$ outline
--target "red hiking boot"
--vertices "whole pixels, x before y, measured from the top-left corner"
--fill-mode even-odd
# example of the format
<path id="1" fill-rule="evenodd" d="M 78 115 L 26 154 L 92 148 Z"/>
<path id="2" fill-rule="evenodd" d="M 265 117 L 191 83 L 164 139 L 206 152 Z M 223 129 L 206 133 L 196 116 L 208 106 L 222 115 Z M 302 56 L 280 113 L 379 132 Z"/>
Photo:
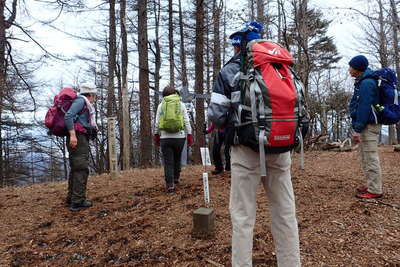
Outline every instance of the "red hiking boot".
<path id="1" fill-rule="evenodd" d="M 368 199 L 380 198 L 384 195 L 382 194 L 377 194 L 371 193 L 367 191 L 368 192 L 356 194 L 356 196 L 357 198 Z"/>
<path id="2" fill-rule="evenodd" d="M 361 187 L 356 188 L 356 191 L 359 193 L 364 193 L 368 192 L 368 187 L 363 186 Z"/>

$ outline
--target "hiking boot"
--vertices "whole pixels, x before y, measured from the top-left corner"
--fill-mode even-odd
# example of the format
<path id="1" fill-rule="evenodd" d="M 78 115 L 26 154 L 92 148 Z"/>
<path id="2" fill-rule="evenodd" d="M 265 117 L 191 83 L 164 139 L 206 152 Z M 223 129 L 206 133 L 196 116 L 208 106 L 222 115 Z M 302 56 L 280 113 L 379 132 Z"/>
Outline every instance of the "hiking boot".
<path id="1" fill-rule="evenodd" d="M 368 187 L 363 186 L 361 187 L 356 188 L 356 191 L 359 193 L 364 193 L 368 192 Z"/>
<path id="2" fill-rule="evenodd" d="M 223 171 L 224 170 L 220 170 L 216 169 L 212 171 L 211 174 L 213 175 L 217 175 L 222 173 Z"/>
<path id="3" fill-rule="evenodd" d="M 92 207 L 92 202 L 87 200 L 84 201 L 78 204 L 72 204 L 70 208 L 71 211 L 77 211 L 91 207 Z"/>
<path id="4" fill-rule="evenodd" d="M 66 205 L 64 206 L 68 206 L 67 207 L 71 205 L 71 200 L 67 198 L 64 203 Z"/>
<path id="5" fill-rule="evenodd" d="M 173 186 L 168 186 L 166 190 L 167 193 L 175 193 L 176 192 L 176 188 Z"/>
<path id="6" fill-rule="evenodd" d="M 367 191 L 368 192 L 356 194 L 356 196 L 357 198 L 366 199 L 380 198 L 383 197 L 383 194 L 379 194 L 371 193 Z"/>

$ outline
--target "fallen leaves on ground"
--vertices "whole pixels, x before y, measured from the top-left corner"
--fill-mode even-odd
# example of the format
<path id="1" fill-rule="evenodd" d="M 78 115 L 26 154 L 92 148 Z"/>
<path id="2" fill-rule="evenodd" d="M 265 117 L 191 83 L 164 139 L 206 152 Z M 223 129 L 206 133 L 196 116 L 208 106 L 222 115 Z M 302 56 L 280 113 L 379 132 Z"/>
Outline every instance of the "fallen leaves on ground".
<path id="1" fill-rule="evenodd" d="M 193 211 L 204 206 L 202 180 L 203 166 L 185 166 L 182 172 L 178 193 L 166 194 L 162 168 L 148 169 L 135 169 L 121 173 L 119 178 L 112 179 L 107 175 L 89 177 L 88 196 L 95 205 L 91 208 L 78 212 L 71 212 L 64 204 L 67 182 L 36 184 L 31 186 L 0 189 L 0 266 L 230 266 L 231 240 L 231 227 L 228 207 L 229 199 L 230 175 L 226 173 L 210 177 L 211 208 L 216 212 L 214 234 L 202 237 L 193 233 Z M 305 170 L 299 170 L 299 154 L 293 155 L 292 177 L 296 198 L 302 262 L 302 266 L 400 266 L 400 209 L 395 205 L 400 205 L 400 154 L 387 146 L 380 149 L 385 195 L 381 202 L 357 200 L 354 196 L 356 187 L 365 184 L 356 152 L 311 151 L 306 153 Z M 257 217 L 254 233 L 253 266 L 277 266 L 271 233 L 267 199 L 260 185 L 259 191 Z"/>

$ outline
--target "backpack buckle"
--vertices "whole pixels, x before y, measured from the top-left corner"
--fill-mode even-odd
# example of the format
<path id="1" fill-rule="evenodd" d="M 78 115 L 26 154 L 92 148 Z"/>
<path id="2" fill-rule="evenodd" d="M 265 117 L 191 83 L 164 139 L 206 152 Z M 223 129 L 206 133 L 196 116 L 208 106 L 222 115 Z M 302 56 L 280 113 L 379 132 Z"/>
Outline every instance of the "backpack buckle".
<path id="1" fill-rule="evenodd" d="M 265 129 L 266 127 L 266 120 L 265 116 L 260 116 L 258 119 L 258 123 L 257 121 L 258 127 L 260 129 Z"/>

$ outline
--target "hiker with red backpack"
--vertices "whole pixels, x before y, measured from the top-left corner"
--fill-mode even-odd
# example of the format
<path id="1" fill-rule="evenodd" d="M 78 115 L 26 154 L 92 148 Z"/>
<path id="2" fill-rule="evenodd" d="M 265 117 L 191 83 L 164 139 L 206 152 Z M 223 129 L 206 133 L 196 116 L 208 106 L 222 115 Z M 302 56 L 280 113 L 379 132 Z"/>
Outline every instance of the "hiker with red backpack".
<path id="1" fill-rule="evenodd" d="M 378 149 L 378 136 L 381 130 L 381 125 L 379 121 L 379 113 L 377 109 L 379 109 L 380 98 L 377 81 L 373 76 L 373 71 L 368 67 L 369 63 L 366 57 L 361 54 L 352 58 L 349 63 L 349 72 L 352 77 L 355 78 L 354 91 L 350 104 L 349 109 L 352 120 L 352 128 L 353 132 L 352 136 L 355 143 L 359 143 L 361 163 L 362 168 L 367 179 L 367 185 L 356 189 L 357 192 L 356 197 L 361 198 L 379 198 L 383 196 L 382 185 L 382 177 Z"/>
<path id="2" fill-rule="evenodd" d="M 180 182 L 181 160 L 182 151 L 185 144 L 185 140 L 187 139 L 187 145 L 191 147 L 193 143 L 192 130 L 188 114 L 185 106 L 176 90 L 167 85 L 162 91 L 163 100 L 158 106 L 156 115 L 155 126 L 154 142 L 156 146 L 161 146 L 166 187 L 166 193 L 173 193 L 177 191 L 177 186 Z"/>
<path id="3" fill-rule="evenodd" d="M 221 70 L 215 81 L 207 116 L 219 128 L 224 128 L 231 146 L 231 172 L 230 209 L 232 225 L 232 267 L 252 266 L 253 231 L 256 218 L 257 192 L 258 183 L 262 183 L 269 201 L 272 223 L 271 228 L 275 246 L 278 266 L 296 267 L 300 265 L 299 235 L 295 209 L 295 201 L 290 171 L 291 165 L 290 150 L 295 146 L 297 129 L 300 123 L 299 118 L 300 102 L 296 92 L 295 83 L 293 76 L 288 67 L 293 61 L 287 50 L 277 44 L 263 40 L 259 40 L 264 27 L 259 23 L 254 21 L 246 24 L 244 28 L 230 35 L 231 42 L 236 53 Z"/>
<path id="4" fill-rule="evenodd" d="M 70 211 L 78 211 L 92 206 L 92 202 L 86 199 L 86 190 L 89 171 L 89 140 L 96 138 L 97 128 L 95 117 L 95 110 L 93 104 L 96 100 L 97 94 L 97 88 L 93 85 L 82 85 L 80 88 L 80 94 L 72 102 L 71 106 L 65 114 L 64 118 L 67 131 L 68 131 L 66 143 L 69 154 L 70 172 L 68 183 L 68 193 L 66 202 L 70 207 Z"/>

